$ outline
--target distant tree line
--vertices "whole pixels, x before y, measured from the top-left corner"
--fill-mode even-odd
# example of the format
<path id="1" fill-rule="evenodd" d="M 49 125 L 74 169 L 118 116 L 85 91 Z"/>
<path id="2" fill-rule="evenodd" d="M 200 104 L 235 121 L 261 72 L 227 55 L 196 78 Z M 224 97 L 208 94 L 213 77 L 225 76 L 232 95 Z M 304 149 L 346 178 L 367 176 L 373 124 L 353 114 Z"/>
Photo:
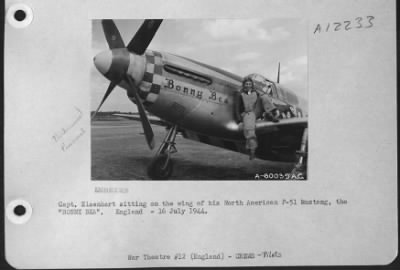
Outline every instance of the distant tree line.
<path id="1" fill-rule="evenodd" d="M 114 114 L 126 114 L 135 115 L 139 113 L 135 112 L 129 112 L 113 111 L 99 111 L 96 116 L 97 118 L 97 116 L 101 117 L 105 117 L 112 116 Z M 91 115 L 93 115 L 95 111 L 91 111 Z"/>

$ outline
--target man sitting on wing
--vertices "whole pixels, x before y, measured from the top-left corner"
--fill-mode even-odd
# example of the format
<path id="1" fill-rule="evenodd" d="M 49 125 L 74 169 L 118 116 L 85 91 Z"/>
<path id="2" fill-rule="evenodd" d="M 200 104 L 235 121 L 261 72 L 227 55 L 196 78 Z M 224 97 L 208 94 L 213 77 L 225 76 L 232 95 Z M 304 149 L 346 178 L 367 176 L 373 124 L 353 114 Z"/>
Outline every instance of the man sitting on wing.
<path id="1" fill-rule="evenodd" d="M 268 85 L 268 87 L 260 97 L 264 110 L 263 116 L 265 120 L 271 121 L 277 123 L 275 122 L 279 122 L 279 120 L 276 116 L 277 109 L 272 100 L 272 90 L 271 85 Z"/>

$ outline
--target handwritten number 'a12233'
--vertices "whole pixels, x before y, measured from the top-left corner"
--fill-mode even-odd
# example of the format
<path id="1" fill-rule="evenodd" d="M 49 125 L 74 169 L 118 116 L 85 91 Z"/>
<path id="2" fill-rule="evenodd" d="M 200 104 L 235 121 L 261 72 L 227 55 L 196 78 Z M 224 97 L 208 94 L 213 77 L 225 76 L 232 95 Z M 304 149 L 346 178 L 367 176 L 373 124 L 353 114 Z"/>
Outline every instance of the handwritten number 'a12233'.
<path id="1" fill-rule="evenodd" d="M 334 27 L 330 27 L 331 23 L 327 23 L 325 27 L 324 28 L 324 24 L 317 24 L 314 30 L 313 34 L 332 31 L 336 32 L 341 31 L 348 31 L 352 29 L 370 28 L 374 26 L 373 20 L 376 18 L 373 16 L 367 16 L 365 17 L 357 17 L 353 20 L 348 20 L 341 22 L 333 22 Z"/>

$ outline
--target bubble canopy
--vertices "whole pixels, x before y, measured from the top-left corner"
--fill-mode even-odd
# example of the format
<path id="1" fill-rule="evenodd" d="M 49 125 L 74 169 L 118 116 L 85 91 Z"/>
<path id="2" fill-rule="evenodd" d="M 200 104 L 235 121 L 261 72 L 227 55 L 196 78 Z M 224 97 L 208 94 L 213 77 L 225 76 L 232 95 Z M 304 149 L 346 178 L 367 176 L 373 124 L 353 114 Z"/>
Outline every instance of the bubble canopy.
<path id="1" fill-rule="evenodd" d="M 245 77 L 251 78 L 254 82 L 264 83 L 268 83 L 273 82 L 264 76 L 256 73 L 252 73 Z"/>

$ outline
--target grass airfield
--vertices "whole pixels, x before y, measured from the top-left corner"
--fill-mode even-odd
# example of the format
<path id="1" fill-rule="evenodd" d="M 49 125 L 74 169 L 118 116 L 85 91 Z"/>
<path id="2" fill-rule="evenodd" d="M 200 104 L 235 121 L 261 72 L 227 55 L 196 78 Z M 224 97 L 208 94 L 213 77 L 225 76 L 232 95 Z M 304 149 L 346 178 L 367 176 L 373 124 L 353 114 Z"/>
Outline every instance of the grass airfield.
<path id="1" fill-rule="evenodd" d="M 147 167 L 155 155 L 164 138 L 166 131 L 164 127 L 152 125 L 156 141 L 156 146 L 153 150 L 149 149 L 145 140 L 140 122 L 128 120 L 109 120 L 105 121 L 100 119 L 93 122 L 91 128 L 92 180 L 151 180 L 147 175 Z M 257 159 L 250 161 L 248 156 L 220 148 L 185 139 L 178 134 L 175 141 L 178 152 L 172 155 L 174 170 L 169 180 L 254 180 L 255 174 L 274 173 L 290 173 L 293 167 L 294 163 L 273 162 Z"/>

